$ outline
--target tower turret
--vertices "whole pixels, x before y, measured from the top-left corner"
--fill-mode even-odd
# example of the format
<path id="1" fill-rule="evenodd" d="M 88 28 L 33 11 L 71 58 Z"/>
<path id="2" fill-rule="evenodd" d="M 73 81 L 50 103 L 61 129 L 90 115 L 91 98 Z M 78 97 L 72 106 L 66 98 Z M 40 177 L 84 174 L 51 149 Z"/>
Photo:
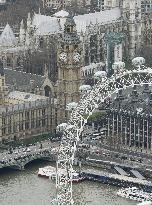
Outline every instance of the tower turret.
<path id="1" fill-rule="evenodd" d="M 26 46 L 30 46 L 31 45 L 32 35 L 31 37 L 32 33 L 32 22 L 30 13 L 28 13 L 27 23 L 26 36 L 25 42 Z"/>
<path id="2" fill-rule="evenodd" d="M 141 30 L 142 26 L 141 15 L 141 0 L 123 0 L 125 1 L 120 1 L 122 2 L 121 6 L 122 12 L 122 18 L 124 18 L 128 25 L 129 45 L 129 53 L 130 59 L 134 58 L 135 54 L 139 47 L 140 49 L 141 41 Z"/>
<path id="3" fill-rule="evenodd" d="M 24 23 L 22 19 L 20 26 L 20 31 L 19 38 L 20 44 L 24 45 L 25 41 L 26 31 L 25 33 Z"/>
<path id="4" fill-rule="evenodd" d="M 83 61 L 81 51 L 81 43 L 78 35 L 76 29 L 76 25 L 72 16 L 68 16 L 65 23 L 64 28 L 64 32 L 61 39 L 60 39 L 58 51 L 58 88 L 57 95 L 59 107 L 58 118 L 58 122 L 63 122 L 64 120 L 65 122 L 68 117 L 66 110 L 66 105 L 69 103 L 74 102 L 78 102 L 80 97 L 79 92 L 79 87 L 81 83 L 81 76 L 80 69 L 83 65 Z"/>
<path id="5" fill-rule="evenodd" d="M 5 90 L 5 78 L 3 64 L 1 60 L 0 62 L 0 104 L 3 104 L 5 100 L 5 93 L 6 95 Z"/>
<path id="6" fill-rule="evenodd" d="M 27 24 L 27 29 L 30 29 L 31 25 L 32 22 L 30 13 L 28 13 Z"/>
<path id="7" fill-rule="evenodd" d="M 135 15 L 135 9 L 136 5 L 135 0 L 130 0 L 129 9 L 129 27 L 130 39 L 129 46 L 130 54 L 130 58 L 133 58 L 135 54 L 135 34 L 136 36 L 135 23 L 136 18 Z"/>

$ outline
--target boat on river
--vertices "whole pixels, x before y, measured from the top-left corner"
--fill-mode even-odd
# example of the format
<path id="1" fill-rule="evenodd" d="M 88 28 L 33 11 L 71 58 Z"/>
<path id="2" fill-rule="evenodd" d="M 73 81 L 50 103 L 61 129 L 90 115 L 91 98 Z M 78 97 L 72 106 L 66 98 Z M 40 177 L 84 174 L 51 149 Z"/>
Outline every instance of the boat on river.
<path id="1" fill-rule="evenodd" d="M 132 200 L 135 200 L 140 202 L 144 202 L 151 201 L 152 199 L 152 194 L 139 189 L 136 187 L 132 187 L 130 188 L 126 188 L 120 189 L 117 193 L 117 195 L 123 197 L 128 198 Z"/>
<path id="2" fill-rule="evenodd" d="M 136 205 L 152 205 L 152 202 L 150 201 L 145 201 L 147 202 L 143 202 Z"/>
<path id="3" fill-rule="evenodd" d="M 51 166 L 45 166 L 47 167 L 39 168 L 38 175 L 38 176 L 48 178 L 52 180 L 56 180 L 56 168 Z M 82 181 L 86 178 L 85 177 L 81 175 L 81 173 L 74 170 L 73 169 L 72 176 L 72 182 L 73 182 L 77 183 Z M 59 170 L 60 175 L 64 175 L 66 174 L 65 171 L 66 170 L 60 169 Z"/>
<path id="4" fill-rule="evenodd" d="M 56 168 L 51 166 L 45 166 L 47 167 L 39 168 L 38 175 L 39 177 L 43 177 L 48 178 L 52 176 L 52 174 L 56 173 Z"/>
<path id="5" fill-rule="evenodd" d="M 75 171 L 75 169 L 72 173 L 72 182 L 74 183 L 78 183 L 85 180 L 85 177 L 81 175 L 81 173 Z M 48 177 L 52 180 L 56 180 L 56 173 L 55 173 L 50 176 L 52 177 Z M 63 177 L 66 173 L 63 171 L 64 172 L 60 171 L 60 175 L 63 175 Z M 69 183 L 71 181 L 69 178 Z"/>

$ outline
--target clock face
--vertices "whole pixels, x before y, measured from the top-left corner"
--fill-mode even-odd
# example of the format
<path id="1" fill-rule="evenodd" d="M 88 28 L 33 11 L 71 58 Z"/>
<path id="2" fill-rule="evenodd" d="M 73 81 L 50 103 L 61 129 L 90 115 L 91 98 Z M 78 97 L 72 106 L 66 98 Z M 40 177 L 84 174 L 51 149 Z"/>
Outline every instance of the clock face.
<path id="1" fill-rule="evenodd" d="M 76 52 L 77 53 L 74 53 L 73 59 L 75 62 L 79 62 L 81 58 L 80 54 Z"/>
<path id="2" fill-rule="evenodd" d="M 61 61 L 66 62 L 67 60 L 67 54 L 64 52 L 60 54 L 59 58 Z"/>

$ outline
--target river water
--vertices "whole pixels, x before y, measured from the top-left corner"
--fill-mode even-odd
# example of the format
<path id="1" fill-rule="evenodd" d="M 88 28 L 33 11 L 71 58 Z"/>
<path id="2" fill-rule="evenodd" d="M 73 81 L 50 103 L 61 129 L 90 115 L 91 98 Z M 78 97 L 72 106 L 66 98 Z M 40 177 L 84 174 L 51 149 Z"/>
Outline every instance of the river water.
<path id="1" fill-rule="evenodd" d="M 0 171 L 0 205 L 49 205 L 51 201 L 55 195 L 55 183 L 47 179 L 38 177 L 37 174 L 38 168 L 51 164 L 46 162 L 35 162 L 30 164 L 26 167 L 25 171 L 4 170 L 4 169 Z M 86 181 L 79 184 L 75 184 L 73 187 L 73 192 L 76 205 L 136 205 L 137 202 L 129 200 L 116 196 L 117 187 L 114 187 L 95 182 L 88 182 Z"/>

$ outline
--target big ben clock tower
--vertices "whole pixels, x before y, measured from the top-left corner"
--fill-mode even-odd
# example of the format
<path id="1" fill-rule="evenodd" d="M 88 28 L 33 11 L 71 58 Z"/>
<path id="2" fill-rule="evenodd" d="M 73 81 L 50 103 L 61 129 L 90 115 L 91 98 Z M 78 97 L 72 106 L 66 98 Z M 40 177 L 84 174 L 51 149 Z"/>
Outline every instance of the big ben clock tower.
<path id="1" fill-rule="evenodd" d="M 59 124 L 66 121 L 68 117 L 66 109 L 66 105 L 71 102 L 78 102 L 80 98 L 79 89 L 80 86 L 82 81 L 81 79 L 81 75 L 80 70 L 83 64 L 83 60 L 81 56 L 81 43 L 76 31 L 76 25 L 74 21 L 73 17 L 69 16 L 66 20 L 64 27 L 64 32 L 61 38 L 59 43 L 58 54 L 58 76 L 57 91 L 58 113 L 58 120 L 57 118 L 58 124 Z"/>

